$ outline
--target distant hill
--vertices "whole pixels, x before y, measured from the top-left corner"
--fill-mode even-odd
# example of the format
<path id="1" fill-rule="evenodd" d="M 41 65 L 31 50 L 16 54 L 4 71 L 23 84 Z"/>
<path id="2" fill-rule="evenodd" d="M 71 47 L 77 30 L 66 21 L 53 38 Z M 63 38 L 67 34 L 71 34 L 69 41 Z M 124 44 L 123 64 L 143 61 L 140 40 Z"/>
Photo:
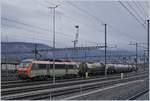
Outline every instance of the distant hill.
<path id="1" fill-rule="evenodd" d="M 1 42 L 1 58 L 3 62 L 6 56 L 7 58 L 7 60 L 21 60 L 29 58 L 34 58 L 33 50 L 35 49 L 35 43 L 18 42 Z M 56 58 L 59 59 L 71 59 L 86 60 L 104 60 L 104 50 L 100 49 L 101 50 L 90 50 L 72 51 L 69 50 L 59 51 L 56 52 Z M 123 58 L 123 56 L 126 57 L 134 56 L 135 54 L 135 52 L 119 50 L 108 50 L 107 53 L 107 58 L 110 59 L 116 59 L 116 55 L 118 60 L 119 57 Z M 52 53 L 50 52 L 46 52 L 47 51 L 43 52 L 39 52 L 41 55 L 41 58 L 52 58 Z M 52 48 L 48 46 L 43 44 L 37 44 L 37 50 L 45 50 L 50 49 Z M 40 56 L 40 55 L 38 55 L 38 59 Z"/>
<path id="2" fill-rule="evenodd" d="M 6 56 L 8 59 L 18 59 L 20 60 L 28 58 L 34 58 L 33 50 L 35 49 L 35 43 L 18 42 L 1 42 L 1 54 L 2 52 L 1 57 L 3 60 Z M 50 49 L 52 48 L 48 46 L 43 44 L 37 44 L 37 49 Z"/>

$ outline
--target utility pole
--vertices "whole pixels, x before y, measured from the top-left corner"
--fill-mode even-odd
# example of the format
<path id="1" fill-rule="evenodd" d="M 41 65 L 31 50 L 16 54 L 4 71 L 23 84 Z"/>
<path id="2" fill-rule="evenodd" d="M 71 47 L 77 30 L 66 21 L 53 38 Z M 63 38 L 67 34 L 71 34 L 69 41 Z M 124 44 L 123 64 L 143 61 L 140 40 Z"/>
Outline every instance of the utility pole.
<path id="1" fill-rule="evenodd" d="M 145 62 L 146 58 L 146 51 L 148 50 L 144 50 L 144 67 L 143 67 L 145 71 L 146 64 L 146 60 Z"/>
<path id="2" fill-rule="evenodd" d="M 105 28 L 105 75 L 107 75 L 107 70 L 106 66 L 107 62 L 106 55 L 107 57 L 107 35 L 106 37 L 107 33 L 106 30 L 107 32 L 107 24 L 104 24 Z"/>
<path id="3" fill-rule="evenodd" d="M 5 47 L 4 45 L 5 49 L 5 59 L 6 71 L 7 80 L 5 81 L 8 81 L 8 54 L 7 56 L 8 52 L 7 46 L 8 40 L 8 35 L 6 35 L 6 42 L 4 43 Z"/>
<path id="4" fill-rule="evenodd" d="M 37 44 L 35 43 L 34 55 L 34 59 L 37 60 L 37 53 L 38 55 L 37 48 Z"/>
<path id="5" fill-rule="evenodd" d="M 137 67 L 138 61 L 138 43 L 133 43 L 135 44 L 131 43 L 128 45 L 135 45 L 136 47 L 136 60 L 135 58 L 136 66 L 136 71 L 138 67 L 138 65 Z"/>
<path id="6" fill-rule="evenodd" d="M 147 59 L 148 69 L 149 67 L 149 20 L 147 20 Z"/>
<path id="7" fill-rule="evenodd" d="M 48 7 L 53 10 L 53 82 L 55 85 L 55 10 L 59 5 L 54 6 L 56 7 Z"/>
<path id="8" fill-rule="evenodd" d="M 86 59 L 87 55 L 86 54 L 86 49 L 85 52 L 85 62 L 86 64 Z"/>
<path id="9" fill-rule="evenodd" d="M 138 57 L 138 43 L 134 44 L 136 45 L 136 69 L 137 71 L 137 67 Z"/>

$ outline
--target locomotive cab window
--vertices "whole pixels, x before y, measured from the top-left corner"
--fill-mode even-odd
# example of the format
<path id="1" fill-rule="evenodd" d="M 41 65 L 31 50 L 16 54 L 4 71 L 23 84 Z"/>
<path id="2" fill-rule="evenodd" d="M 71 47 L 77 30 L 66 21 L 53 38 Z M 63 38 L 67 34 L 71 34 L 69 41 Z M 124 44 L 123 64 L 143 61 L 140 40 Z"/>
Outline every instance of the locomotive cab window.
<path id="1" fill-rule="evenodd" d="M 30 62 L 27 61 L 25 62 L 20 63 L 18 67 L 21 68 L 27 68 L 29 66 Z"/>

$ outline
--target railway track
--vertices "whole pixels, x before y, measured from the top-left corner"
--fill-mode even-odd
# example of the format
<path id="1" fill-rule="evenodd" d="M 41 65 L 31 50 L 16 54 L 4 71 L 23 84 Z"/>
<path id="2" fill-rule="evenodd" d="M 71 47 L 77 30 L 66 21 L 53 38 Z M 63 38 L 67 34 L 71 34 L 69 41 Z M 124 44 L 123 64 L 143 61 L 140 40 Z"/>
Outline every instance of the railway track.
<path id="1" fill-rule="evenodd" d="M 25 86 L 21 88 L 19 87 L 12 88 L 2 89 L 2 99 L 8 100 L 15 99 L 13 100 L 22 99 L 45 99 L 50 97 L 50 93 L 51 95 L 51 97 L 55 97 L 61 95 L 67 94 L 75 92 L 79 92 L 81 89 L 80 90 L 81 86 L 83 91 L 85 90 L 92 89 L 109 85 L 115 84 L 120 82 L 124 82 L 132 80 L 142 78 L 140 77 L 145 77 L 144 73 L 142 73 L 142 74 L 126 76 L 127 77 L 123 79 L 117 78 L 119 77 L 109 78 L 100 78 L 87 80 L 83 80 L 75 81 L 65 82 L 53 84 L 33 85 L 35 86 Z"/>
<path id="2" fill-rule="evenodd" d="M 140 92 L 135 95 L 134 95 L 127 99 L 128 100 L 135 100 L 146 93 L 149 92 L 149 89 L 146 89 Z"/>
<path id="3" fill-rule="evenodd" d="M 30 82 L 30 80 L 18 80 L 17 75 L 14 71 L 11 71 L 11 73 L 8 73 L 8 76 L 5 72 L 7 71 L 2 71 L 1 77 L 2 83 L 1 81 L 2 86 L 3 84 L 6 85 L 4 84 L 9 84 L 13 83 L 11 84 L 16 83 L 21 83 Z M 91 76 L 90 78 L 100 77 L 104 77 L 104 75 L 99 75 L 101 76 Z M 119 74 L 108 74 L 110 75 L 106 75 L 108 76 L 121 75 Z M 135 74 L 135 72 L 131 72 L 127 73 L 124 73 L 125 75 L 129 74 L 133 74 L 131 73 Z M 60 80 L 60 82 L 64 80 L 65 79 L 61 80 L 60 79 L 55 82 L 59 82 Z M 43 80 L 46 81 L 50 81 L 53 79 L 49 79 L 47 80 Z M 79 79 L 84 79 L 82 78 L 76 78 Z M 13 78 L 13 80 L 10 79 Z M 139 73 L 138 71 L 137 73 Z M 73 79 L 75 79 L 74 77 Z M 66 80 L 68 80 L 67 78 Z M 34 82 L 33 80 L 32 82 Z M 140 70 L 140 72 L 141 72 L 141 71 Z M 3 74 L 3 72 L 4 72 L 4 73 Z M 15 78 L 14 79 L 14 77 L 15 77 Z M 69 80 L 70 80 L 70 79 L 69 78 Z M 39 82 L 39 81 L 38 80 L 38 82 Z"/>
<path id="4" fill-rule="evenodd" d="M 42 81 L 42 82 L 45 81 L 52 81 L 52 77 L 51 79 L 38 81 L 25 80 L 21 80 L 9 81 L 2 81 L 1 83 L 2 85 L 11 84 L 16 83 L 14 84 L 19 83 L 24 83 L 29 82 L 27 83 L 32 82 L 38 82 L 38 83 Z M 56 82 L 61 82 L 69 80 L 69 81 L 72 80 L 84 79 L 85 78 L 77 77 L 76 78 L 68 79 L 57 79 L 56 77 Z M 99 75 L 101 76 L 93 76 L 89 77 L 92 79 L 93 78 L 102 77 L 106 77 L 103 75 Z M 108 75 L 107 76 L 107 77 L 112 76 L 116 76 L 121 74 L 110 74 Z"/>
<path id="5" fill-rule="evenodd" d="M 51 81 L 30 81 L 26 80 L 24 81 L 21 80 L 17 81 L 7 81 L 3 82 L 5 81 L 1 82 L 1 87 L 2 89 L 6 88 L 19 87 L 27 86 L 34 85 L 38 85 L 52 83 L 52 79 Z M 92 77 L 88 78 L 91 79 L 102 78 L 102 80 L 107 79 L 108 78 L 109 80 L 109 76 L 111 78 L 116 77 L 120 77 L 120 74 L 116 74 L 114 75 L 100 76 Z M 86 78 L 74 78 L 72 79 L 66 79 L 60 80 L 56 80 L 56 83 L 64 82 L 82 80 L 86 80 Z M 133 72 L 134 73 L 125 73 L 124 76 L 131 75 L 137 75 L 142 73 L 146 73 L 145 72 L 141 72 L 137 73 Z"/>
<path id="6" fill-rule="evenodd" d="M 1 70 L 1 79 L 2 83 L 4 80 L 4 82 L 7 81 L 15 81 L 19 78 L 17 78 L 18 76 L 15 70 L 6 70 L 8 71 L 4 70 Z"/>
<path id="7" fill-rule="evenodd" d="M 24 92 L 32 91 L 37 90 L 47 89 L 50 88 L 54 88 L 66 86 L 79 84 L 80 83 L 81 84 L 93 82 L 99 81 L 103 81 L 113 79 L 117 79 L 121 77 L 119 76 L 116 76 L 112 77 L 108 77 L 102 78 L 98 78 L 86 80 L 76 80 L 72 81 L 71 79 L 71 81 L 67 81 L 53 84 L 54 83 L 48 83 L 48 82 L 43 84 L 35 85 L 31 85 L 19 87 L 8 88 L 0 90 L 2 91 L 2 95 L 4 95 L 14 93 L 19 93 L 23 91 Z"/>
<path id="8" fill-rule="evenodd" d="M 52 77 L 51 79 L 38 81 L 25 80 L 21 80 L 9 81 L 2 81 L 1 84 L 3 85 L 16 83 L 20 83 L 33 82 L 38 82 L 38 83 L 42 81 L 42 82 L 45 81 L 52 81 Z M 81 80 L 85 78 L 77 77 L 76 78 L 68 79 L 56 79 L 56 82 L 63 82 L 69 80 L 69 81 L 72 80 L 80 80 L 81 78 Z M 118 75 L 119 76 L 121 74 L 110 74 L 106 76 L 102 75 L 96 76 L 92 76 L 89 78 L 93 79 L 92 78 L 107 77 L 112 76 L 117 76 Z M 124 73 L 127 74 L 129 73 Z"/>

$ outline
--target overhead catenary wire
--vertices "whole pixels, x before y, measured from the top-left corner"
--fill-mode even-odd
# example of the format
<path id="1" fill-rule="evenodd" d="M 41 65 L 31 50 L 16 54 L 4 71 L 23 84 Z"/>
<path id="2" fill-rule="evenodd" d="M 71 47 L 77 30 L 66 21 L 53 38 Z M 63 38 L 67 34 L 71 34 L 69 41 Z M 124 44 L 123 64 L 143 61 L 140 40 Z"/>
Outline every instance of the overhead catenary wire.
<path id="1" fill-rule="evenodd" d="M 141 25 L 144 29 L 146 29 L 142 22 L 131 12 L 127 6 L 120 1 L 118 1 L 122 6 L 122 7 L 126 9 L 129 14 Z"/>
<path id="2" fill-rule="evenodd" d="M 33 38 L 34 38 L 34 36 L 30 36 L 30 35 L 27 36 L 25 33 L 18 33 L 18 35 L 16 35 L 15 37 L 12 36 L 11 38 L 12 40 L 23 40 L 23 41 L 26 41 L 27 38 L 30 42 L 33 42 Z M 37 41 L 38 40 L 38 42 L 34 42 L 34 43 L 45 43 L 45 42 L 49 42 L 50 41 L 52 43 L 52 41 L 48 39 L 45 39 L 46 38 L 38 37 Z M 62 42 L 58 42 L 57 40 L 56 44 L 62 45 L 61 44 L 64 45 L 64 44 L 66 45 L 68 43 L 66 42 L 66 44 L 65 44 L 64 40 L 63 43 Z M 12 34 L 12 33 L 8 33 L 8 34 Z M 46 44 L 46 45 L 49 45 L 49 44 Z M 24 37 L 22 38 L 22 36 Z M 23 39 L 24 38 L 24 39 Z M 40 40 L 40 41 L 39 41 Z M 50 46 L 51 47 L 51 46 Z"/>
<path id="3" fill-rule="evenodd" d="M 148 11 L 145 11 L 145 9 L 142 5 L 140 1 L 137 1 L 138 4 L 142 9 L 146 16 L 147 14 L 148 16 Z"/>
<path id="4" fill-rule="evenodd" d="M 68 19 L 73 21 L 71 22 L 77 22 L 84 25 L 83 27 L 86 27 L 87 29 L 87 27 L 91 29 L 95 30 L 95 28 L 96 27 L 90 26 L 89 25 L 89 24 L 80 23 L 82 22 L 77 19 L 73 18 L 68 15 L 63 13 L 63 17 L 70 18 Z M 52 5 L 56 5 L 54 3 L 46 1 L 46 3 L 48 3 Z M 44 7 L 47 6 L 40 3 L 40 2 L 35 2 L 37 3 Z M 101 32 L 101 30 L 97 29 L 96 30 L 99 32 Z M 89 23 L 93 24 L 90 22 L 92 21 L 88 22 Z"/>
<path id="5" fill-rule="evenodd" d="M 20 24 L 26 26 L 30 28 L 32 28 L 44 31 L 49 32 L 50 30 L 36 26 L 25 23 L 18 21 L 6 18 L 3 17 L 0 19 L 5 20 L 11 22 Z M 56 31 L 57 34 L 61 35 L 72 38 L 72 35 L 70 35 L 60 32 Z M 90 41 L 86 39 L 80 37 L 81 39 L 87 42 L 92 43 L 98 44 L 98 42 Z M 37 32 L 35 33 L 39 33 L 39 34 L 41 33 Z M 29 30 L 29 29 L 25 29 L 28 30 Z M 15 27 L 14 25 L 13 27 Z M 3 24 L 3 23 L 2 22 L 2 24 Z M 22 29 L 23 29 L 23 28 L 22 27 Z M 31 31 L 32 30 L 30 30 L 30 31 Z"/>
<path id="6" fill-rule="evenodd" d="M 105 21 L 100 20 L 98 20 L 100 19 L 94 16 L 94 18 L 96 21 L 103 23 Z M 124 32 L 118 31 L 118 29 L 113 26 L 109 24 L 107 25 L 110 26 L 115 30 L 120 33 L 120 32 L 122 33 Z M 73 6 L 78 9 L 81 10 L 81 8 L 80 8 L 74 4 L 68 1 L 70 5 L 71 3 L 72 5 Z M 86 15 L 91 15 L 89 16 L 93 15 L 89 13 L 86 12 L 88 11 L 86 11 L 82 9 L 83 13 L 86 13 L 88 14 Z M 131 37 L 129 38 L 134 38 L 132 36 L 127 34 L 126 32 L 125 35 Z M 123 33 L 123 35 L 124 35 L 124 34 Z M 92 16 L 92 17 L 93 17 L 93 16 Z"/>
<path id="7" fill-rule="evenodd" d="M 121 33 L 125 36 L 127 37 L 127 36 L 133 39 L 137 42 L 138 40 L 134 38 L 135 37 L 126 32 L 121 31 L 117 28 L 109 24 L 107 25 L 109 26 L 115 31 Z M 80 9 L 83 13 L 87 13 L 88 12 L 88 14 L 87 15 L 91 16 L 92 14 L 85 10 L 83 9 L 81 10 L 81 8 L 74 4 L 68 1 L 68 2 L 72 4 L 72 6 L 78 9 L 79 11 Z M 98 20 L 100 19 L 98 18 L 95 19 L 95 17 L 93 17 L 95 20 L 101 22 L 103 22 L 102 20 Z M 145 26 L 143 25 L 142 23 L 143 27 Z M 89 15 L 89 14 L 90 14 L 91 15 Z"/>
<path id="8" fill-rule="evenodd" d="M 119 33 L 122 33 L 126 38 L 128 36 L 129 37 L 137 41 L 139 40 L 136 39 L 132 36 L 126 32 L 121 31 L 117 28 L 113 26 L 115 25 L 111 25 L 109 22 L 109 24 L 105 21 L 99 20 L 101 19 L 96 17 L 96 19 L 94 15 L 93 19 L 95 19 L 97 21 L 102 23 L 103 25 L 104 22 L 107 23 L 108 26 L 111 26 L 112 29 Z M 68 0 L 69 4 L 72 4 L 72 6 L 82 11 L 82 12 L 88 14 L 87 15 L 91 16 L 92 14 L 87 11 L 83 9 L 81 10 L 81 8 L 74 4 L 69 1 Z M 144 26 L 143 24 L 142 26 Z M 87 12 L 88 12 L 89 13 L 87 13 Z M 89 14 L 90 14 L 91 15 L 89 15 Z"/>
<path id="9" fill-rule="evenodd" d="M 133 36 L 126 32 L 121 31 L 120 29 L 109 24 L 108 26 L 111 28 L 113 29 L 111 30 L 114 30 L 116 32 L 121 33 L 127 37 L 132 38 L 132 40 L 137 41 L 139 41 L 133 37 Z"/>
<path id="10" fill-rule="evenodd" d="M 20 24 L 26 26 L 30 28 L 34 28 L 37 29 L 48 32 L 50 31 L 53 32 L 51 30 L 43 28 L 33 25 L 32 25 L 18 21 L 12 19 L 1 17 L 2 20 L 5 20 L 11 22 Z M 63 36 L 68 36 L 73 37 L 71 35 L 65 34 L 61 32 L 55 32 L 61 35 L 63 34 Z M 3 23 L 2 22 L 2 24 L 3 24 Z"/>
<path id="11" fill-rule="evenodd" d="M 92 14 L 85 10 L 81 8 L 69 1 L 66 2 L 68 3 L 81 11 L 90 16 L 102 24 L 101 25 L 105 24 L 103 23 L 107 23 L 103 21 L 98 18 Z"/>
<path id="12" fill-rule="evenodd" d="M 143 22 L 146 20 L 143 18 L 142 17 L 131 4 L 127 1 L 127 3 L 129 6 L 136 14 L 141 20 Z"/>
<path id="13" fill-rule="evenodd" d="M 12 36 L 11 38 L 15 40 L 24 40 L 25 41 L 27 38 L 28 40 L 33 40 L 34 39 L 35 40 L 34 35 L 33 34 L 38 34 L 37 32 L 31 33 L 31 32 L 30 33 L 25 33 L 25 32 L 18 32 L 17 34 L 16 31 L 13 32 L 12 30 L 11 33 L 9 33 L 10 35 L 12 34 L 15 33 L 15 37 Z M 38 42 L 42 42 L 43 44 L 44 42 L 48 42 L 50 40 L 46 38 L 40 34 L 40 37 L 37 38 L 36 40 L 38 40 Z M 67 41 L 65 45 L 64 40 L 63 43 L 62 42 L 58 42 L 58 41 L 56 43 L 60 45 L 61 44 L 67 46 Z M 62 38 L 62 37 L 59 37 L 59 38 Z M 21 28 L 18 28 L 21 29 Z M 70 41 L 71 42 L 71 40 Z M 14 27 L 14 26 L 13 26 Z M 17 28 L 17 27 L 16 28 Z M 8 33 L 8 32 L 7 32 Z M 37 36 L 37 35 L 36 36 Z M 38 35 L 39 36 L 39 35 Z M 23 36 L 23 37 L 22 37 Z M 25 38 L 25 39 L 24 39 Z M 40 40 L 40 41 L 39 40 Z M 88 41 L 88 40 L 87 40 Z M 51 42 L 52 42 L 52 41 Z"/>
<path id="14" fill-rule="evenodd" d="M 27 33 L 23 32 L 25 33 L 21 32 L 17 32 L 19 33 L 11 31 L 11 34 L 16 33 L 14 34 L 18 34 L 22 36 L 23 34 L 23 36 L 27 36 L 27 34 L 29 38 L 29 36 L 32 37 L 33 39 L 32 35 L 33 35 L 34 32 L 34 35 L 36 32 L 36 34 L 40 34 L 40 38 L 42 38 L 44 36 L 42 35 L 38 32 L 32 30 L 22 28 L 22 27 L 15 26 L 11 26 L 14 28 L 19 29 L 17 28 L 27 31 L 28 30 L 29 32 Z M 1 24 L 6 26 L 8 25 L 6 24 Z M 3 30 L 5 31 L 1 31 L 7 33 L 7 31 Z M 32 32 L 33 32 L 33 33 L 30 33 Z M 16 35 L 15 37 L 17 37 Z M 21 35 L 21 33 L 22 33 L 22 34 Z M 43 34 L 43 33 L 42 32 L 42 34 Z M 2 33 L 2 35 L 3 35 L 3 34 Z"/>
<path id="15" fill-rule="evenodd" d="M 142 15 L 146 18 L 143 19 L 147 19 L 148 14 L 147 16 L 142 10 L 137 3 L 138 2 L 133 1 L 134 4 L 138 10 L 141 14 Z"/>
<path id="16" fill-rule="evenodd" d="M 2 36 L 5 36 L 3 35 L 3 32 L 8 33 L 9 35 L 12 35 L 11 39 L 15 39 L 15 40 L 24 40 L 25 41 L 27 38 L 28 40 L 32 40 L 32 43 L 35 39 L 33 34 L 38 34 L 37 32 L 31 33 L 31 32 L 25 33 L 25 32 L 18 32 L 18 33 L 16 31 L 11 31 L 11 33 L 10 32 L 2 31 Z M 48 42 L 50 40 L 46 38 L 40 34 L 40 37 L 37 38 L 37 40 L 40 40 L 40 42 L 44 43 L 44 42 Z M 58 44 L 62 44 L 62 42 L 57 42 Z M 18 27 L 14 26 L 13 27 L 18 29 Z M 12 34 L 15 33 L 15 36 Z M 19 28 L 19 29 L 23 29 L 23 28 Z M 4 24 L 5 25 L 5 24 Z M 36 36 L 37 36 L 37 35 Z M 39 36 L 39 35 L 38 35 Z M 59 38 L 60 38 L 60 37 Z M 42 40 L 42 41 L 41 40 Z M 51 41 L 52 42 L 52 41 Z"/>

